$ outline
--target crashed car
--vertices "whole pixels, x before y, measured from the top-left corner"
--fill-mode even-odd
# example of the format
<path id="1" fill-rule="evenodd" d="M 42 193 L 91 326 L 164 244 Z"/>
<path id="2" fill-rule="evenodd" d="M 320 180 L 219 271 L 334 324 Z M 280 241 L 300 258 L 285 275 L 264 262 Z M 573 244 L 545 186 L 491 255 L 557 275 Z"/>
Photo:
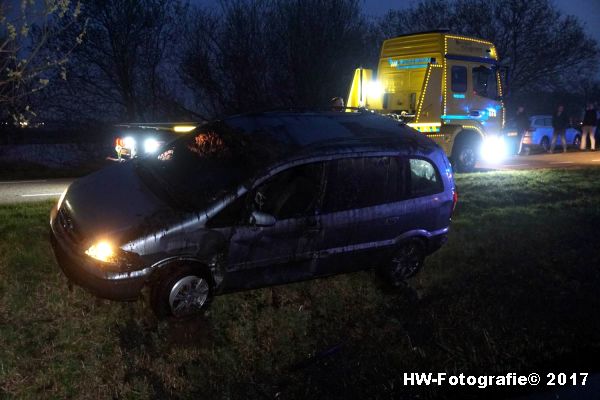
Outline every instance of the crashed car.
<path id="1" fill-rule="evenodd" d="M 451 166 L 443 150 L 430 139 L 397 121 L 368 112 L 271 112 L 235 116 L 207 124 L 165 146 L 158 155 L 113 165 L 76 181 L 68 188 L 52 211 L 50 220 L 52 243 L 57 260 L 69 280 L 104 298 L 118 300 L 137 299 L 147 286 L 151 304 L 157 315 L 181 318 L 201 312 L 215 295 L 376 267 L 378 272 L 393 285 L 400 285 L 420 269 L 426 256 L 440 247 L 446 240 L 452 213 L 457 200 Z"/>

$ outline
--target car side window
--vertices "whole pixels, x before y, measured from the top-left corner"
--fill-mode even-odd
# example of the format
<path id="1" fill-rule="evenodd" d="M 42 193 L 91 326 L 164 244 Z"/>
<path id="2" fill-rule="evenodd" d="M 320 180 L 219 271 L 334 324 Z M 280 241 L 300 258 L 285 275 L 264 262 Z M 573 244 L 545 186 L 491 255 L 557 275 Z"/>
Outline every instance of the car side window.
<path id="1" fill-rule="evenodd" d="M 315 215 L 320 202 L 323 170 L 323 163 L 310 163 L 285 170 L 272 177 L 251 192 L 253 204 L 252 208 L 257 211 L 261 211 L 275 216 L 278 220 Z"/>
<path id="2" fill-rule="evenodd" d="M 548 127 L 551 127 L 552 125 L 551 118 L 545 118 L 544 121 L 544 125 Z"/>
<path id="3" fill-rule="evenodd" d="M 466 92 L 467 88 L 467 68 L 464 66 L 452 66 L 451 71 L 451 87 L 452 91 L 458 93 L 462 93 Z"/>
<path id="4" fill-rule="evenodd" d="M 332 161 L 328 163 L 326 177 L 326 187 L 323 205 L 323 212 L 333 212 L 366 207 L 397 201 L 405 197 L 404 165 L 401 158 L 395 157 L 362 157 L 360 158 L 346 158 Z"/>
<path id="5" fill-rule="evenodd" d="M 441 181 L 440 176 L 435 167 L 428 160 L 411 158 L 409 161 L 410 169 L 410 182 L 411 196 L 416 197 L 429 195 L 439 193 L 443 191 L 443 185 Z"/>

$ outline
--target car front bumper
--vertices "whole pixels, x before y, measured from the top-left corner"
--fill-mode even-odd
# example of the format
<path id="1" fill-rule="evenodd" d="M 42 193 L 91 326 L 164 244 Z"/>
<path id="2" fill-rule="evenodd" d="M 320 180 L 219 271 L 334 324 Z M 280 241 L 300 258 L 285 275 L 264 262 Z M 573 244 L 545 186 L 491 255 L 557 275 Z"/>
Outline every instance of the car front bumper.
<path id="1" fill-rule="evenodd" d="M 75 284 L 82 287 L 98 297 L 112 300 L 127 301 L 138 298 L 146 281 L 146 275 L 133 272 L 122 273 L 105 270 L 100 262 L 96 262 L 88 256 L 73 249 L 68 240 L 61 235 L 61 228 L 56 220 L 56 207 L 52 210 L 50 224 L 50 240 L 58 263 L 66 277 Z"/>

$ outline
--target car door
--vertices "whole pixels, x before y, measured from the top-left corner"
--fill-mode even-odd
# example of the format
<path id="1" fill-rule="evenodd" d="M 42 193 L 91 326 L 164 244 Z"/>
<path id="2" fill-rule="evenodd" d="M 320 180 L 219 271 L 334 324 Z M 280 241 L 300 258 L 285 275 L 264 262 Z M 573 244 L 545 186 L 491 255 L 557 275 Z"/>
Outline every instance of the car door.
<path id="1" fill-rule="evenodd" d="M 384 249 L 392 245 L 395 238 L 405 227 L 405 215 L 408 211 L 399 204 L 405 193 L 404 165 L 401 159 L 395 156 L 375 155 L 368 157 L 352 157 L 335 160 L 327 163 L 325 192 L 321 214 L 321 239 L 318 243 L 319 274 L 324 275 L 367 268 L 376 264 Z"/>
<path id="2" fill-rule="evenodd" d="M 312 276 L 311 262 L 314 251 L 314 244 L 317 238 L 319 224 L 318 209 L 321 202 L 323 163 L 310 163 L 283 170 L 268 178 L 246 194 L 243 201 L 244 205 L 240 222 L 230 228 L 227 253 L 225 291 L 259 287 L 307 279 Z M 273 217 L 273 224 L 263 226 L 252 219 L 255 215 Z"/>

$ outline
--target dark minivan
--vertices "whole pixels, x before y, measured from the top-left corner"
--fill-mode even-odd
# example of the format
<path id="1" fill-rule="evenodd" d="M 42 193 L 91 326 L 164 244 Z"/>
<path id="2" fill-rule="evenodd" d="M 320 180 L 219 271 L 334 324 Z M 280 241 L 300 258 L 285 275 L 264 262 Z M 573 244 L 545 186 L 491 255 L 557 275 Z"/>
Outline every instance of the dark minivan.
<path id="1" fill-rule="evenodd" d="M 456 198 L 451 166 L 442 149 L 425 136 L 390 118 L 365 111 L 353 112 L 270 112 L 235 116 L 204 125 L 164 147 L 159 154 L 109 167 L 74 182 L 65 192 L 51 214 L 52 241 L 57 260 L 69 280 L 104 298 L 119 300 L 136 300 L 145 286 L 149 287 L 153 309 L 160 316 L 184 317 L 200 312 L 214 295 L 319 277 L 374 267 L 395 286 L 401 284 L 422 266 L 425 256 L 436 250 L 445 242 Z"/>

